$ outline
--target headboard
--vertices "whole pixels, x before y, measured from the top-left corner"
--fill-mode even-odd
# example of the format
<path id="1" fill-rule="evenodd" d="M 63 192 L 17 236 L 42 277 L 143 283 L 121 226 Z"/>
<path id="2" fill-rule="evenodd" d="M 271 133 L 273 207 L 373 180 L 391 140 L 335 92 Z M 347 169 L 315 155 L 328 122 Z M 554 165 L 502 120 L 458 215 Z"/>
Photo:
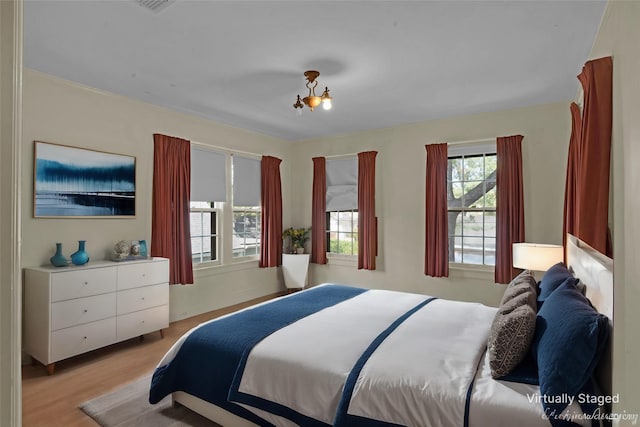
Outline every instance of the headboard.
<path id="1" fill-rule="evenodd" d="M 598 252 L 572 235 L 568 234 L 566 252 L 567 265 L 581 281 L 586 287 L 586 295 L 597 310 L 608 317 L 613 325 L 613 260 Z"/>
<path id="2" fill-rule="evenodd" d="M 613 260 L 598 252 L 572 235 L 567 234 L 566 255 L 567 265 L 586 287 L 586 295 L 597 310 L 609 318 L 613 328 Z M 604 395 L 611 395 L 612 389 L 611 338 L 609 344 L 600 362 L 596 372 L 596 378 Z"/>

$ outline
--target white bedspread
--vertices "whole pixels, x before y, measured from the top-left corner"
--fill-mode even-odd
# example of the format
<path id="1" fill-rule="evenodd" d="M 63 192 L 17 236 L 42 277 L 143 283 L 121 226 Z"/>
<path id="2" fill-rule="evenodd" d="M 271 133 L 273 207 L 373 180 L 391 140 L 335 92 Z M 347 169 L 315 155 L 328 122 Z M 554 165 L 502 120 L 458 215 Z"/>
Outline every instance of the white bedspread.
<path id="1" fill-rule="evenodd" d="M 348 414 L 408 426 L 443 425 L 462 426 L 464 422 L 466 395 L 484 353 L 490 325 L 496 310 L 482 305 L 435 299 L 403 321 L 379 346 L 364 365 L 356 383 L 348 410 Z M 378 290 L 373 290 L 310 316 L 273 334 L 255 346 L 247 360 L 239 392 L 282 405 L 304 415 L 331 425 L 334 419 L 347 377 L 351 370 L 372 341 L 399 317 L 430 297 L 420 295 Z M 270 417 L 260 410 L 260 414 L 276 425 L 287 425 L 280 422 L 280 417 Z"/>
<path id="2" fill-rule="evenodd" d="M 307 420 L 301 425 L 352 425 L 353 417 L 385 423 L 408 426 L 465 426 L 465 412 L 469 416 L 468 427 L 500 426 L 549 427 L 539 402 L 532 402 L 530 397 L 540 393 L 537 386 L 499 381 L 491 378 L 486 349 L 486 343 L 496 309 L 479 304 L 436 299 L 423 295 L 381 290 L 371 290 L 303 318 L 273 333 L 255 345 L 248 355 L 243 369 L 238 369 L 236 383 L 229 395 L 229 400 L 238 403 L 276 426 L 291 427 L 298 425 L 287 418 L 299 416 Z M 175 355 L 184 341 L 183 336 L 165 356 L 158 366 L 168 363 Z M 345 390 L 353 390 L 347 404 L 340 404 Z M 575 403 L 567 410 L 580 411 Z M 424 306 L 407 316 L 418 304 Z"/>

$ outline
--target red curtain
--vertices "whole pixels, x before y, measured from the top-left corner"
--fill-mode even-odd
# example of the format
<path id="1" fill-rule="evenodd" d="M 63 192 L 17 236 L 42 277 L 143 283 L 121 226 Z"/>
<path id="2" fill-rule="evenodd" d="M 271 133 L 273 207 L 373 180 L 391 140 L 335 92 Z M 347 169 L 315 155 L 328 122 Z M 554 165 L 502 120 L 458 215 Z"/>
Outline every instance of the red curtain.
<path id="1" fill-rule="evenodd" d="M 567 166 L 565 190 L 563 231 L 563 246 L 566 246 L 566 237 L 567 233 L 577 236 L 576 232 L 578 219 L 577 210 L 579 204 L 577 199 L 578 197 L 577 185 L 578 169 L 580 165 L 580 149 L 581 119 L 579 107 L 576 103 L 571 103 L 570 108 L 572 123 L 572 130 L 570 139 Z"/>
<path id="2" fill-rule="evenodd" d="M 261 163 L 261 252 L 259 265 L 261 268 L 268 267 L 275 267 L 281 265 L 282 261 L 282 199 L 280 169 L 281 159 L 269 156 L 263 156 Z"/>
<path id="3" fill-rule="evenodd" d="M 320 264 L 327 264 L 326 247 L 326 161 L 324 157 L 316 157 L 311 160 L 313 160 L 313 176 L 312 199 L 312 219 L 311 242 L 311 251 L 310 262 Z"/>
<path id="4" fill-rule="evenodd" d="M 587 62 L 578 78 L 582 84 L 584 95 L 584 101 L 581 130 L 580 159 L 578 171 L 578 183 L 577 212 L 579 212 L 579 220 L 577 224 L 577 236 L 599 252 L 612 256 L 612 249 L 608 227 L 610 160 L 612 121 L 612 78 L 613 66 L 611 57 L 605 57 Z"/>
<path id="5" fill-rule="evenodd" d="M 358 259 L 358 269 L 376 270 L 377 243 L 377 218 L 375 214 L 375 160 L 377 153 L 376 151 L 358 153 Z"/>
<path id="6" fill-rule="evenodd" d="M 189 220 L 190 214 L 190 141 L 154 133 L 154 159 L 151 252 L 151 256 L 165 257 L 170 259 L 170 275 L 169 279 L 171 284 L 193 284 L 192 258 Z"/>
<path id="7" fill-rule="evenodd" d="M 426 145 L 427 156 L 426 163 L 426 198 L 425 243 L 425 262 L 424 267 L 425 275 L 436 277 L 448 277 L 449 271 L 448 248 L 448 223 L 447 182 L 448 152 L 446 143 Z"/>
<path id="8" fill-rule="evenodd" d="M 495 283 L 508 283 L 518 274 L 518 270 L 513 268 L 512 255 L 512 247 L 513 243 L 523 242 L 525 237 L 522 168 L 522 135 L 497 137 L 497 163 L 496 184 L 497 188 L 496 229 L 496 250 Z"/>

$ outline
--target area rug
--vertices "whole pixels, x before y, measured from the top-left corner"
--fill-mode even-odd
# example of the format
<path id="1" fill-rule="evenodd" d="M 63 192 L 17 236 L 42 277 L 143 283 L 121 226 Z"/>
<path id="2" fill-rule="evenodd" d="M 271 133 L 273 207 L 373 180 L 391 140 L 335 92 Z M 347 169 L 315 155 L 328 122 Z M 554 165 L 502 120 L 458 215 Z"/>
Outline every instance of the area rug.
<path id="1" fill-rule="evenodd" d="M 220 427 L 219 425 L 182 406 L 173 407 L 170 395 L 155 405 L 148 404 L 148 394 L 151 377 L 145 376 L 116 390 L 83 403 L 79 408 L 103 427 Z"/>

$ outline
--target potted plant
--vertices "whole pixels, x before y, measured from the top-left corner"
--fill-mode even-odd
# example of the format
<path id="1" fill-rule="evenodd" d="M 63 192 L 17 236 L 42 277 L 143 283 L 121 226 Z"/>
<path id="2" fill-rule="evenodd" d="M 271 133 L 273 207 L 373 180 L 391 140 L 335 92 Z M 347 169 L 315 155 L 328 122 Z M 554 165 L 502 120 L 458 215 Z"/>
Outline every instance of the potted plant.
<path id="1" fill-rule="evenodd" d="M 283 239 L 289 238 L 291 242 L 293 249 L 293 253 L 304 254 L 305 243 L 307 242 L 311 228 L 295 228 L 291 227 L 284 230 L 283 235 Z"/>

